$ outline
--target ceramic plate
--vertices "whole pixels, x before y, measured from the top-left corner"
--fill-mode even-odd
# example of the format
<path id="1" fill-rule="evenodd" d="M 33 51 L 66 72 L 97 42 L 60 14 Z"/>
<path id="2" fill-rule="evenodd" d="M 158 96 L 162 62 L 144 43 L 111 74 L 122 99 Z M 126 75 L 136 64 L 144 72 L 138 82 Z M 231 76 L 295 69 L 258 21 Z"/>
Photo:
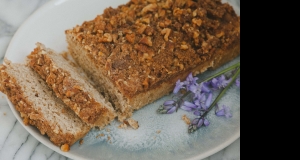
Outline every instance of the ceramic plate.
<path id="1" fill-rule="evenodd" d="M 211 155 L 226 147 L 234 141 L 240 136 L 240 90 L 236 87 L 231 87 L 228 93 L 224 96 L 220 102 L 231 107 L 233 118 L 216 117 L 212 111 L 207 117 L 211 122 L 208 127 L 204 127 L 192 134 L 187 133 L 188 126 L 181 118 L 185 113 L 189 118 L 193 118 L 193 114 L 180 110 L 176 113 L 168 115 L 157 114 L 156 109 L 166 100 L 171 98 L 166 96 L 134 113 L 133 118 L 138 121 L 140 126 L 138 130 L 128 129 L 119 129 L 117 120 L 113 122 L 103 130 L 92 130 L 83 138 L 84 142 L 81 146 L 78 142 L 73 145 L 69 152 L 62 152 L 59 147 L 52 144 L 46 136 L 42 136 L 37 129 L 31 126 L 24 126 L 19 114 L 8 99 L 10 107 L 14 114 L 27 131 L 42 143 L 57 152 L 67 157 L 74 159 L 162 159 L 166 160 L 183 159 L 200 159 Z M 35 47 L 35 42 L 40 42 L 53 49 L 59 52 L 67 51 L 67 46 L 64 31 L 77 25 L 81 25 L 84 21 L 94 19 L 96 15 L 101 14 L 106 7 L 116 7 L 120 4 L 127 3 L 127 0 L 116 0 L 112 1 L 106 0 L 90 0 L 86 1 L 78 0 L 52 0 L 38 10 L 23 23 L 14 36 L 10 43 L 6 53 L 6 58 L 14 62 L 19 62 L 23 63 L 25 58 Z M 239 0 L 230 2 L 239 15 Z M 223 66 L 224 67 L 232 64 L 240 60 L 239 56 L 238 58 Z M 203 78 L 212 72 L 207 72 L 199 77 Z"/>

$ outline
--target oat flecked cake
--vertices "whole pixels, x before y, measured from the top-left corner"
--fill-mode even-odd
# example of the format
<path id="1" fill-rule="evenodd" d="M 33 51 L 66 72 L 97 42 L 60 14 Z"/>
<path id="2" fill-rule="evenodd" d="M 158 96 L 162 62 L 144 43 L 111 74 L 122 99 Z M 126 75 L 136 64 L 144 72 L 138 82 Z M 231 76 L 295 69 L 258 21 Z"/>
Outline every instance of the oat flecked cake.
<path id="1" fill-rule="evenodd" d="M 118 113 L 118 119 L 123 120 L 131 116 L 133 111 L 138 109 L 171 92 L 178 78 L 182 80 L 191 72 L 198 74 L 203 72 L 210 68 L 214 69 L 235 58 L 240 54 L 240 18 L 228 3 L 223 3 L 219 0 L 132 0 L 127 3 L 116 8 L 107 8 L 103 13 L 99 13 L 93 20 L 86 21 L 81 24 L 65 31 L 69 51 L 78 64 L 86 71 L 101 88 L 101 90 L 109 95 L 110 99 Z"/>
<path id="2" fill-rule="evenodd" d="M 62 151 L 68 151 L 70 146 L 83 137 L 90 131 L 90 127 L 85 123 L 59 99 L 58 99 L 40 76 L 29 67 L 22 64 L 11 63 L 6 60 L 4 64 L 0 65 L 0 91 L 7 95 L 8 99 L 12 102 L 14 106 L 19 113 L 25 125 L 31 125 L 37 127 L 41 134 L 47 135 L 54 144 L 61 147 Z"/>
<path id="3" fill-rule="evenodd" d="M 84 75 L 79 72 L 76 66 L 72 65 L 60 54 L 58 54 L 53 50 L 40 43 L 37 43 L 36 47 L 31 53 L 28 57 L 28 62 L 29 66 L 37 72 L 46 82 L 50 88 L 52 88 L 56 95 L 58 97 L 68 106 L 85 122 L 91 126 L 96 126 L 102 128 L 108 124 L 116 118 L 116 114 L 110 102 L 107 101 L 92 85 Z"/>

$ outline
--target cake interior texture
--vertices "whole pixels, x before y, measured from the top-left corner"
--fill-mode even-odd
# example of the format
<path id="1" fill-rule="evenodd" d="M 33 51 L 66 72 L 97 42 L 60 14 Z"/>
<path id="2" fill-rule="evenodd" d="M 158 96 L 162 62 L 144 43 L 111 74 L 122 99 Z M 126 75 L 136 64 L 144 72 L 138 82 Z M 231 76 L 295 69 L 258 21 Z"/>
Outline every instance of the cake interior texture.
<path id="1" fill-rule="evenodd" d="M 66 60 L 62 55 L 57 53 L 53 50 L 40 43 L 37 43 L 37 46 L 31 53 L 28 57 L 28 65 L 32 68 L 45 80 L 48 85 L 61 100 L 68 106 L 85 122 L 91 126 L 104 127 L 112 121 L 117 116 L 110 102 L 107 101 L 94 87 L 89 81 L 87 76 L 79 72 L 79 70 L 76 66 L 72 65 L 71 61 Z"/>
<path id="2" fill-rule="evenodd" d="M 9 99 L 14 105 L 17 111 L 20 112 L 20 115 L 25 125 L 31 125 L 36 126 L 43 135 L 47 135 L 54 144 L 58 146 L 65 145 L 71 146 L 73 144 L 78 140 L 83 137 L 89 132 L 90 128 L 86 123 L 82 122 L 80 118 L 66 106 L 64 104 L 60 99 L 58 99 L 40 76 L 29 67 L 23 64 L 12 64 L 0 65 L 0 88 L 1 92 L 5 93 Z"/>
<path id="3" fill-rule="evenodd" d="M 108 8 L 91 20 L 83 22 L 83 23 L 65 31 L 69 51 L 75 60 L 100 88 L 100 91 L 109 96 L 110 100 L 118 113 L 118 119 L 121 121 L 131 116 L 133 111 L 138 109 L 158 99 L 172 91 L 176 81 L 185 79 L 188 74 L 192 72 L 194 75 L 199 74 L 209 69 L 215 69 L 235 58 L 240 54 L 240 18 L 228 3 L 223 3 L 219 0 L 162 0 L 158 1 L 154 0 L 132 0 L 127 3 L 116 8 Z"/>

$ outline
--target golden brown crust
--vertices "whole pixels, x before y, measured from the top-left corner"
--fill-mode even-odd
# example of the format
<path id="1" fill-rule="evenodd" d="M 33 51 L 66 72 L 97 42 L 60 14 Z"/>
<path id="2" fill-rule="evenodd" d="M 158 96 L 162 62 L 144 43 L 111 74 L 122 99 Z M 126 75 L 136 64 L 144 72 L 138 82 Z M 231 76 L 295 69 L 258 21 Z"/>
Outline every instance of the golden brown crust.
<path id="1" fill-rule="evenodd" d="M 23 120 L 24 125 L 29 125 L 36 126 L 39 130 L 42 135 L 46 134 L 55 145 L 60 146 L 64 144 L 68 144 L 70 146 L 76 142 L 76 141 L 82 137 L 89 131 L 89 127 L 84 128 L 83 127 L 81 132 L 75 135 L 68 133 L 64 133 L 61 131 L 56 131 L 51 128 L 53 128 L 48 122 L 40 111 L 37 110 L 32 107 L 32 102 L 29 101 L 24 94 L 21 88 L 14 77 L 9 76 L 9 75 L 6 71 L 6 66 L 2 65 L 0 67 L 0 91 L 7 95 L 8 98 L 12 103 L 18 112 L 20 112 L 20 115 Z"/>
<path id="2" fill-rule="evenodd" d="M 228 3 L 223 4 L 220 0 L 198 0 L 197 2 L 190 0 L 164 0 L 158 1 L 132 0 L 125 5 L 121 5 L 117 8 L 107 8 L 102 15 L 98 15 L 94 20 L 86 21 L 81 25 L 66 31 L 69 48 L 75 58 L 80 65 L 80 59 L 76 59 L 77 49 L 72 49 L 72 47 L 77 46 L 82 49 L 88 60 L 109 82 L 112 83 L 125 100 L 130 107 L 125 107 L 130 113 L 131 107 L 137 109 L 168 93 L 171 89 L 177 79 L 182 79 L 191 72 L 197 73 L 201 73 L 210 68 L 216 68 L 225 63 L 231 60 L 240 54 L 240 17 L 236 15 L 232 7 Z M 142 102 L 135 102 L 139 98 L 145 98 L 144 95 L 150 95 L 149 92 L 152 92 L 154 97 L 149 100 L 142 100 Z M 88 73 L 90 66 L 85 69 Z M 163 90 L 158 88 L 167 87 Z M 157 89 L 160 94 L 156 94 Z M 109 91 L 111 95 L 115 93 Z M 120 112 L 124 112 L 123 108 Z"/>
<path id="3" fill-rule="evenodd" d="M 52 88 L 56 95 L 80 117 L 83 121 L 92 126 L 104 127 L 112 121 L 116 116 L 113 110 L 108 108 L 99 102 L 95 100 L 91 94 L 84 91 L 80 85 L 76 80 L 71 78 L 71 73 L 56 65 L 48 54 L 42 54 L 43 47 L 37 46 L 31 53 L 28 57 L 29 61 L 29 66 L 35 70 L 46 82 L 50 88 Z"/>

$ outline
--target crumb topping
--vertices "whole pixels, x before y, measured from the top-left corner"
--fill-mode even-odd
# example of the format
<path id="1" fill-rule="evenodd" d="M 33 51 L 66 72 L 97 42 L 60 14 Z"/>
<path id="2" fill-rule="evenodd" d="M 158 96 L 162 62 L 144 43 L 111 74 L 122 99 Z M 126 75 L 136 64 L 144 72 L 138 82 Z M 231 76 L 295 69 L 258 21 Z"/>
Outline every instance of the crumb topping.
<path id="1" fill-rule="evenodd" d="M 121 129 L 126 129 L 127 128 L 127 124 L 126 123 L 122 123 L 117 127 Z"/>
<path id="2" fill-rule="evenodd" d="M 150 88 L 154 88 L 164 81 L 172 78 L 184 71 L 191 70 L 201 63 L 213 57 L 213 55 L 223 50 L 228 50 L 240 41 L 240 19 L 229 4 L 223 3 L 219 0 L 200 0 L 196 1 L 190 0 L 163 0 L 159 1 L 153 0 L 132 0 L 125 5 L 121 5 L 117 8 L 106 8 L 103 14 L 90 21 L 85 21 L 82 25 L 78 25 L 65 33 L 72 34 L 75 41 L 81 42 L 83 48 L 88 51 L 90 58 L 97 64 L 99 68 L 105 69 L 107 74 L 122 93 L 131 97 L 139 93 L 147 91 Z"/>
<path id="3" fill-rule="evenodd" d="M 82 139 L 80 139 L 79 143 L 81 146 L 84 142 L 84 140 Z"/>
<path id="4" fill-rule="evenodd" d="M 70 145 L 68 144 L 64 144 L 61 146 L 61 150 L 64 152 L 68 152 L 70 149 Z"/>
<path id="5" fill-rule="evenodd" d="M 129 123 L 127 124 L 132 127 L 132 128 L 136 130 L 137 128 L 138 130 L 139 126 L 138 121 L 135 120 L 131 118 L 127 119 L 125 123 Z"/>
<path id="6" fill-rule="evenodd" d="M 187 125 L 190 125 L 191 123 L 190 119 L 185 115 L 184 116 L 183 114 L 182 119 Z"/>
<path id="7" fill-rule="evenodd" d="M 106 136 L 102 133 L 98 135 L 95 137 L 97 138 Z"/>

